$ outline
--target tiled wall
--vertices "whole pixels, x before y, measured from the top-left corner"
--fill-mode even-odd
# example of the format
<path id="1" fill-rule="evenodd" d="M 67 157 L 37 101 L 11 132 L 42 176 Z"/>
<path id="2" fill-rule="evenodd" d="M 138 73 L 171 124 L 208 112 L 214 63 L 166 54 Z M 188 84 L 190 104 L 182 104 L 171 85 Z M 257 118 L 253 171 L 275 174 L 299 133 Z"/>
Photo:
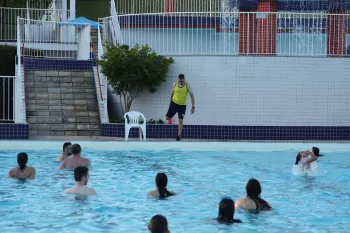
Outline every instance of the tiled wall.
<path id="1" fill-rule="evenodd" d="M 28 139 L 29 131 L 29 125 L 27 124 L 1 124 L 0 122 L 0 139 Z"/>
<path id="2" fill-rule="evenodd" d="M 350 127 L 308 127 L 286 126 L 225 126 L 203 125 L 185 125 L 182 137 L 185 139 L 203 139 L 226 140 L 339 140 L 350 140 Z M 177 125 L 155 125 L 149 124 L 146 129 L 147 133 L 147 138 L 171 138 L 175 139 L 177 135 Z M 125 133 L 123 124 L 102 124 L 102 135 L 110 137 L 124 137 Z M 139 137 L 138 130 L 136 129 L 131 129 L 129 137 L 134 139 Z"/>
<path id="3" fill-rule="evenodd" d="M 174 57 L 175 62 L 169 71 L 168 80 L 156 93 L 151 94 L 146 91 L 133 101 L 132 110 L 143 112 L 147 119 L 164 119 L 169 105 L 172 85 L 177 79 L 178 73 L 185 73 L 188 82 L 192 84 L 196 102 L 196 111 L 194 115 L 189 114 L 190 98 L 188 98 L 189 107 L 184 120 L 185 125 L 213 125 L 256 126 L 350 126 L 350 111 L 349 107 L 350 99 L 350 80 L 349 76 L 350 66 L 350 59 L 340 58 L 267 57 L 192 56 L 191 56 Z M 114 98 L 113 106 L 119 108 L 118 98 Z M 173 119 L 175 125 L 177 120 Z"/>
<path id="4" fill-rule="evenodd" d="M 26 58 L 25 57 L 24 62 L 25 70 L 54 70 L 75 71 L 92 71 L 92 61 L 90 60 L 66 60 L 48 59 Z"/>

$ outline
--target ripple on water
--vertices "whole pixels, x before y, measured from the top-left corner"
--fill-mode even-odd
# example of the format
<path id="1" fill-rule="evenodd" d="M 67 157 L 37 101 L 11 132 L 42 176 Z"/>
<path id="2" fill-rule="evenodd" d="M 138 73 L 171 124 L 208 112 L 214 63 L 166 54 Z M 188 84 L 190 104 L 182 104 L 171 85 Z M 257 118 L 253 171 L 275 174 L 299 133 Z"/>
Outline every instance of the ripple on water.
<path id="1" fill-rule="evenodd" d="M 348 172 L 344 164 L 350 164 L 346 151 L 321 158 L 318 163 L 320 173 L 316 176 L 294 175 L 291 168 L 295 159 L 296 151 L 262 152 L 204 152 L 167 150 L 169 151 L 101 151 L 85 150 L 84 155 L 91 159 L 93 167 L 90 171 L 89 185 L 96 189 L 98 196 L 83 198 L 66 195 L 62 191 L 74 184 L 73 171 L 57 171 L 59 163 L 54 161 L 60 150 L 30 150 L 28 166 L 36 166 L 38 177 L 34 180 L 20 181 L 0 176 L 0 229 L 5 232 L 17 232 L 26 230 L 28 232 L 136 232 L 145 232 L 150 218 L 157 213 L 167 216 L 172 232 L 210 233 L 215 232 L 227 233 L 232 232 L 345 232 L 350 222 L 349 200 L 350 188 Z M 227 196 L 236 199 L 246 196 L 245 190 L 246 182 L 251 178 L 258 178 L 262 185 L 262 197 L 270 202 L 274 208 L 273 212 L 254 214 L 236 209 L 236 218 L 241 219 L 244 223 L 231 225 L 219 224 L 213 219 L 217 217 L 218 203 L 222 197 Z M 157 172 L 167 172 L 169 179 L 169 189 L 183 192 L 166 200 L 157 200 L 146 195 L 155 185 L 154 179 Z M 0 169 L 6 173 L 11 167 L 16 166 L 16 151 L 8 151 L 0 150 Z"/>

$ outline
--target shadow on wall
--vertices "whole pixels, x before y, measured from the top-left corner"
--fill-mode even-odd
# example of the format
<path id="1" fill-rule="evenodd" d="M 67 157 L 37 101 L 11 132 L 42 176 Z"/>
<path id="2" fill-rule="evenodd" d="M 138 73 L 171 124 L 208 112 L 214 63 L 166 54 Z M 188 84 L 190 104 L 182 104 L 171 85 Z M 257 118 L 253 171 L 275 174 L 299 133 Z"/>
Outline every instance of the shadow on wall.
<path id="1" fill-rule="evenodd" d="M 108 96 L 107 101 L 109 118 L 112 119 L 122 119 L 124 118 L 120 104 L 120 102 L 119 98 L 113 91 L 112 87 L 109 84 L 108 89 Z"/>

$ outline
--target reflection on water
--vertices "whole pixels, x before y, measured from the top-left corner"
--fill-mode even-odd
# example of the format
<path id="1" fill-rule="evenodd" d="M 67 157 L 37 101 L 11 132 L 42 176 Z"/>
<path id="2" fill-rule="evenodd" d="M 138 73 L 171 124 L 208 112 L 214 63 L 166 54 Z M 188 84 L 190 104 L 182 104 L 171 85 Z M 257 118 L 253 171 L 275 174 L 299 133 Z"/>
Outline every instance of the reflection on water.
<path id="1" fill-rule="evenodd" d="M 153 215 L 160 213 L 168 217 L 170 231 L 175 232 L 209 233 L 216 232 L 261 232 L 267 230 L 271 232 L 345 232 L 350 221 L 346 216 L 350 216 L 349 204 L 350 180 L 347 169 L 339 168 L 343 164 L 350 164 L 350 159 L 345 152 L 321 158 L 317 161 L 319 174 L 312 176 L 303 174 L 298 176 L 290 169 L 295 160 L 296 151 L 276 152 L 225 152 L 167 151 L 151 152 L 133 151 L 129 152 L 111 151 L 100 152 L 84 151 L 84 155 L 93 162 L 88 185 L 97 191 L 97 196 L 66 195 L 62 192 L 75 184 L 72 170 L 57 171 L 59 163 L 53 162 L 61 150 L 43 151 L 29 151 L 29 166 L 35 166 L 37 170 L 36 180 L 19 180 L 6 178 L 7 171 L 16 165 L 15 151 L 0 151 L 0 169 L 4 171 L 0 179 L 0 227 L 2 232 L 17 232 L 26 230 L 28 232 L 63 232 L 68 230 L 72 232 L 146 232 L 148 222 Z M 256 178 L 260 180 L 262 187 L 261 197 L 273 205 L 274 212 L 251 213 L 240 209 L 236 210 L 235 218 L 243 220 L 243 224 L 234 224 L 230 226 L 219 224 L 215 221 L 206 221 L 217 217 L 218 204 L 225 195 L 235 200 L 246 196 L 245 185 L 250 178 Z M 155 188 L 155 175 L 159 172 L 166 172 L 169 180 L 168 185 L 169 190 L 183 191 L 180 195 L 171 197 L 165 200 L 159 200 L 147 196 L 147 192 Z"/>

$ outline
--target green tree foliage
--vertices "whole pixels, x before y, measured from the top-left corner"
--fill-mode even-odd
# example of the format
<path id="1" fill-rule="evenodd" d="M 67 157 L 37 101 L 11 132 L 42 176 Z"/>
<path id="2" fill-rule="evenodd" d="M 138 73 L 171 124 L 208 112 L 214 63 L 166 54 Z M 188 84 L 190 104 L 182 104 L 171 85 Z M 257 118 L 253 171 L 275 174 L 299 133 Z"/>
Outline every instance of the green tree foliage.
<path id="1" fill-rule="evenodd" d="M 132 49 L 127 45 L 119 45 L 115 46 L 111 45 L 106 45 L 106 52 L 99 63 L 101 66 L 102 73 L 107 77 L 109 84 L 113 87 L 114 91 L 120 98 L 122 105 L 123 114 L 129 111 L 133 100 L 143 91 L 147 90 L 152 93 L 156 92 L 157 89 L 166 79 L 170 64 L 174 63 L 174 59 L 158 55 L 148 45 L 142 46 L 137 44 Z"/>

